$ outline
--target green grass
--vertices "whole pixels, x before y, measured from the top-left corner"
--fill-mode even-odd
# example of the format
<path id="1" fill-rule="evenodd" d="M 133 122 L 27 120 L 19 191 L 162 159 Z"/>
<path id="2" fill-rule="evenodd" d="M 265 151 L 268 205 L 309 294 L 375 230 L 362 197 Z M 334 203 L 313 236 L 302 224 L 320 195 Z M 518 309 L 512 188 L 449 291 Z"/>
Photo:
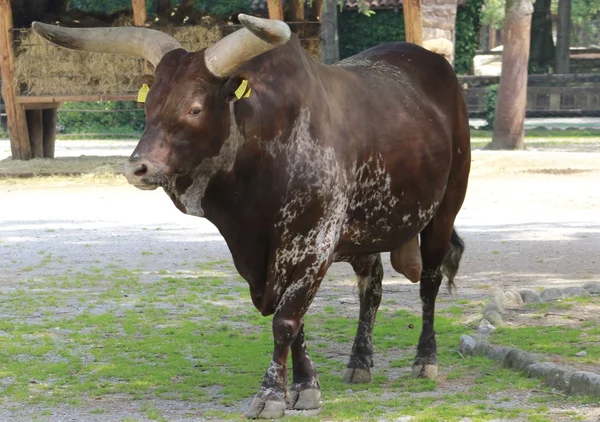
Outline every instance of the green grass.
<path id="1" fill-rule="evenodd" d="M 0 391 L 0 401 L 28 406 L 34 404 L 48 408 L 65 403 L 76 408 L 87 400 L 123 397 L 152 401 L 157 399 L 213 403 L 221 407 L 198 417 L 220 419 L 240 419 L 236 406 L 256 393 L 272 352 L 271 318 L 262 318 L 251 305 L 247 285 L 229 271 L 220 276 L 227 262 L 203 263 L 189 276 L 163 276 L 142 283 L 139 273 L 115 265 L 26 280 L 22 288 L 0 294 L 0 341 L 0 381 L 7 380 Z M 495 404 L 499 394 L 507 399 L 534 389 L 545 391 L 539 382 L 501 368 L 486 358 L 464 358 L 456 352 L 459 336 L 469 330 L 459 322 L 467 303 L 454 304 L 435 315 L 440 365 L 447 382 L 464 384 L 464 391 L 446 394 L 435 381 L 413 379 L 410 370 L 421 327 L 421 317 L 405 310 L 380 311 L 374 331 L 375 365 L 372 382 L 367 385 L 347 385 L 341 379 L 356 330 L 356 319 L 339 316 L 339 304 L 333 302 L 305 318 L 308 347 L 318 368 L 325 406 L 317 417 L 293 416 L 288 420 L 375 420 L 414 416 L 416 421 L 458 421 L 466 417 L 476 421 L 525 416 L 533 421 L 549 417 L 544 393 L 533 394 L 538 402 L 526 401 L 524 406 L 510 407 Z M 522 343 L 524 339 L 534 339 L 535 330 L 519 329 L 513 332 L 501 329 L 498 336 L 499 341 Z M 144 418 L 158 421 L 169 420 L 158 404 L 142 404 L 139 411 Z M 579 341 L 581 332 L 575 331 L 560 336 L 570 341 Z M 598 326 L 586 324 L 587 335 L 598 335 Z M 95 402 L 91 413 L 104 413 L 104 409 Z M 559 334 L 555 331 L 543 333 L 548 338 Z"/>

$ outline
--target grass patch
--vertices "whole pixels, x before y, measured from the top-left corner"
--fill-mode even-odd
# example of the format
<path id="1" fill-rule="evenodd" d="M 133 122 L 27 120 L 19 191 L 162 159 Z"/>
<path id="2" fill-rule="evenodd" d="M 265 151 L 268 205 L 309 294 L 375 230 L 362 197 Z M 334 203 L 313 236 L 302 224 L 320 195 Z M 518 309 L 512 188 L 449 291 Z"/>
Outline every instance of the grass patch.
<path id="1" fill-rule="evenodd" d="M 184 276 L 159 276 L 153 281 L 140 281 L 140 273 L 112 265 L 53 277 L 29 279 L 21 289 L 0 293 L 0 402 L 47 407 L 68 403 L 76 407 L 84 401 L 118 396 L 148 401 L 140 406 L 140 417 L 155 421 L 169 420 L 168 414 L 152 401 L 157 399 L 214 403 L 221 408 L 197 416 L 201 418 L 239 419 L 238 405 L 256 393 L 272 352 L 271 319 L 262 317 L 250 304 L 247 286 L 229 274 L 220 276 L 224 262 L 202 264 L 196 271 Z M 380 312 L 374 329 L 375 364 L 372 383 L 365 385 L 347 385 L 342 378 L 356 329 L 357 317 L 340 317 L 333 303 L 305 317 L 308 346 L 319 372 L 325 405 L 317 417 L 289 417 L 288 420 L 378 420 L 414 416 L 416 421 L 436 421 L 510 419 L 522 415 L 547 417 L 543 393 L 533 394 L 540 401 L 519 407 L 496 405 L 499 394 L 510 400 L 514 395 L 541 388 L 539 382 L 500 368 L 487 358 L 462 358 L 456 351 L 459 337 L 466 328 L 459 322 L 462 312 L 461 306 L 451 306 L 435 315 L 440 365 L 447 382 L 460 383 L 464 391 L 446 394 L 436 381 L 413 379 L 410 370 L 421 327 L 421 317 L 406 310 Z M 511 334 L 514 341 L 521 341 L 531 333 Z M 105 412 L 100 406 L 94 405 L 91 415 Z M 588 324 L 585 328 L 589 335 L 599 328 Z"/>

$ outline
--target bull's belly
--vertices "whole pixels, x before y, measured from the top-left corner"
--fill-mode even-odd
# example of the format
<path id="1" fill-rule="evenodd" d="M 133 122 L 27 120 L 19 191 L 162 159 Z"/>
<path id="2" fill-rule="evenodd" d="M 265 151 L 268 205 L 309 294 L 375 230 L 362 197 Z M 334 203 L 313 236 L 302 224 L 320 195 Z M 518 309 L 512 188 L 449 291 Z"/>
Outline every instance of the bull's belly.
<path id="1" fill-rule="evenodd" d="M 420 233 L 433 216 L 436 205 L 428 212 L 414 215 L 406 214 L 399 218 L 382 218 L 372 222 L 356 220 L 347 220 L 342 227 L 338 243 L 335 252 L 337 256 L 351 256 L 391 251 L 408 242 Z"/>

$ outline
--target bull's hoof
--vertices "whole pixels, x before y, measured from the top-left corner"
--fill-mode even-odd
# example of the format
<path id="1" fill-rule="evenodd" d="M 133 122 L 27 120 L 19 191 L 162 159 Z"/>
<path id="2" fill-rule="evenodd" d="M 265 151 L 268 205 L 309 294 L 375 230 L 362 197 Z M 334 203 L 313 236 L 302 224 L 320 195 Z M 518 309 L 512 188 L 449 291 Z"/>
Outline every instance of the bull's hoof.
<path id="1" fill-rule="evenodd" d="M 303 388 L 301 384 L 293 384 L 286 398 L 286 403 L 287 409 L 301 410 L 318 409 L 321 404 L 321 391 L 317 388 Z"/>
<path id="2" fill-rule="evenodd" d="M 260 392 L 252 401 L 249 408 L 245 414 L 246 417 L 250 419 L 277 419 L 284 416 L 286 408 L 286 404 L 284 399 L 273 395 L 269 395 L 268 398 L 264 398 Z"/>
<path id="3" fill-rule="evenodd" d="M 415 364 L 412 368 L 412 373 L 413 377 L 418 378 L 426 378 L 434 380 L 438 378 L 438 365 L 432 364 Z"/>
<path id="4" fill-rule="evenodd" d="M 343 378 L 344 382 L 349 383 L 369 383 L 371 379 L 370 369 L 354 368 L 347 368 Z"/>

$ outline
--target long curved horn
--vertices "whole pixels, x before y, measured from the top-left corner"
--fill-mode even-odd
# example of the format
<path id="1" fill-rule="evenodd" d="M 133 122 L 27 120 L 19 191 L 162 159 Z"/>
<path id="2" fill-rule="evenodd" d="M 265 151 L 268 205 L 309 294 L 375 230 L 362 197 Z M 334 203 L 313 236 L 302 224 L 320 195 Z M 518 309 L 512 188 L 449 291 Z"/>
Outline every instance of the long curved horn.
<path id="1" fill-rule="evenodd" d="M 80 50 L 92 52 L 122 54 L 146 59 L 156 67 L 164 55 L 170 51 L 181 48 L 181 44 L 177 40 L 165 33 L 147 28 L 133 27 L 93 28 L 68 28 L 55 26 L 33 21 L 32 26 L 34 31 L 47 40 L 59 46 L 75 50 Z"/>
<path id="2" fill-rule="evenodd" d="M 205 50 L 205 63 L 209 71 L 217 77 L 228 77 L 239 67 L 256 56 L 284 44 L 290 39 L 291 31 L 288 25 L 281 21 L 258 18 L 239 13 L 238 17 L 244 28 L 232 33 Z"/>

